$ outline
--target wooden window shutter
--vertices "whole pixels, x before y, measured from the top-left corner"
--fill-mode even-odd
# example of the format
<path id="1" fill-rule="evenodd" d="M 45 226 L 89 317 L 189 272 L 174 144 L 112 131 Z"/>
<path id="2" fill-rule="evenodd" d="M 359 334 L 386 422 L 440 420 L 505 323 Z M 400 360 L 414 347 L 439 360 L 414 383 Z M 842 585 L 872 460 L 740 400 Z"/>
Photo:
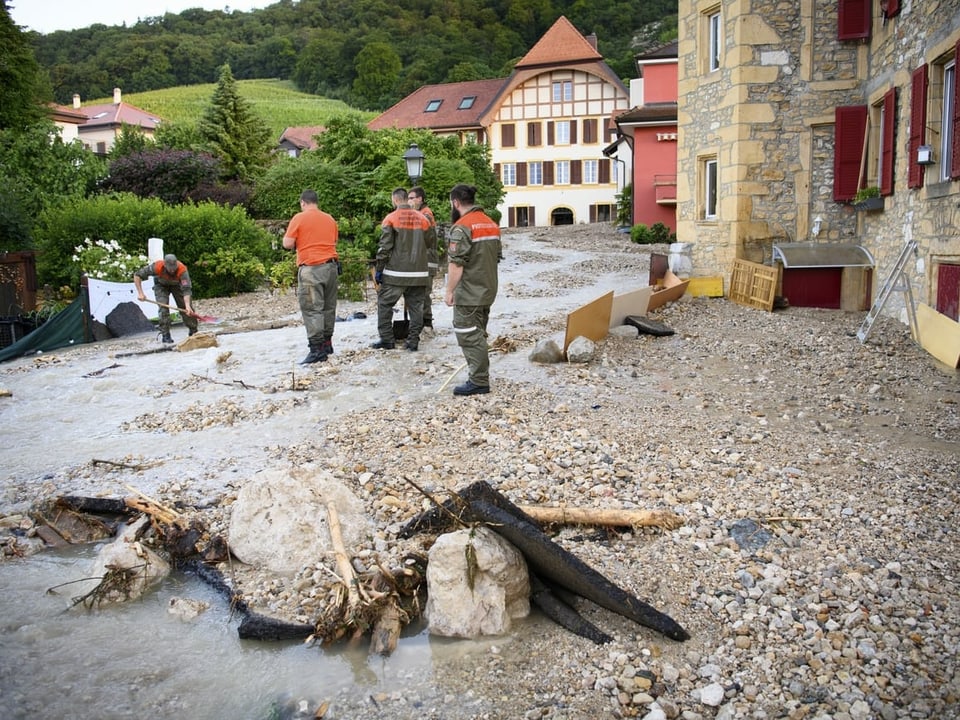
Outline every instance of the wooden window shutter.
<path id="1" fill-rule="evenodd" d="M 591 204 L 589 208 L 589 222 L 594 223 L 597 221 L 597 207 L 595 204 Z"/>
<path id="2" fill-rule="evenodd" d="M 917 156 L 919 147 L 924 144 L 925 136 L 928 66 L 924 64 L 913 71 L 911 79 L 911 98 L 910 125 L 908 151 L 908 188 L 922 188 L 924 177 L 924 167 L 917 162 Z"/>
<path id="3" fill-rule="evenodd" d="M 577 144 L 577 122 L 574 120 L 569 121 L 570 135 L 570 144 Z"/>
<path id="4" fill-rule="evenodd" d="M 900 0 L 881 0 L 881 7 L 884 17 L 889 18 L 893 17 L 899 14 L 901 7 Z"/>
<path id="5" fill-rule="evenodd" d="M 542 143 L 542 128 L 540 122 L 531 122 L 527 124 L 527 142 L 528 146 L 540 146 Z"/>
<path id="6" fill-rule="evenodd" d="M 571 184 L 577 185 L 582 184 L 582 160 L 571 160 L 570 166 Z"/>
<path id="7" fill-rule="evenodd" d="M 518 162 L 516 166 L 516 182 L 518 186 L 527 186 L 527 162 Z"/>
<path id="8" fill-rule="evenodd" d="M 598 124 L 596 119 L 585 119 L 583 122 L 583 143 L 594 143 L 598 141 L 597 128 Z"/>
<path id="9" fill-rule="evenodd" d="M 554 165 L 553 161 L 543 161 L 543 185 L 554 185 Z"/>
<path id="10" fill-rule="evenodd" d="M 516 227 L 516 215 L 515 208 L 511 205 L 508 209 L 508 227 Z"/>
<path id="11" fill-rule="evenodd" d="M 835 108 L 835 130 L 833 200 L 840 202 L 852 200 L 858 191 L 861 179 L 867 118 L 867 105 L 843 106 Z"/>
<path id="12" fill-rule="evenodd" d="M 881 195 L 889 195 L 893 193 L 894 147 L 895 142 L 896 88 L 891 88 L 884 96 L 883 102 L 884 118 L 883 136 L 882 140 L 883 150 L 881 160 L 881 175 L 879 182 Z"/>
<path id="13" fill-rule="evenodd" d="M 610 159 L 604 159 L 599 161 L 598 168 L 598 182 L 602 184 L 611 182 Z"/>
<path id="14" fill-rule="evenodd" d="M 838 9 L 838 40 L 849 40 L 866 39 L 870 37 L 871 28 L 872 0 L 839 0 Z"/>
<path id="15" fill-rule="evenodd" d="M 495 176 L 502 181 L 501 168 L 501 167 L 500 163 L 494 163 L 493 167 Z"/>
<path id="16" fill-rule="evenodd" d="M 536 226 L 535 213 L 535 207 L 532 206 L 528 208 L 528 222 L 529 226 Z"/>
<path id="17" fill-rule="evenodd" d="M 960 41 L 959 39 L 955 50 L 953 111 L 952 126 L 952 153 L 950 169 L 950 175 L 951 179 L 955 179 L 960 178 Z"/>
<path id="18" fill-rule="evenodd" d="M 547 126 L 547 145 L 552 146 L 555 144 L 554 137 L 555 139 L 555 127 L 553 121 L 548 121 Z"/>
<path id="19" fill-rule="evenodd" d="M 512 124 L 505 124 L 501 126 L 501 143 L 502 147 L 515 147 L 516 143 L 515 130 L 515 125 L 511 123 Z"/>

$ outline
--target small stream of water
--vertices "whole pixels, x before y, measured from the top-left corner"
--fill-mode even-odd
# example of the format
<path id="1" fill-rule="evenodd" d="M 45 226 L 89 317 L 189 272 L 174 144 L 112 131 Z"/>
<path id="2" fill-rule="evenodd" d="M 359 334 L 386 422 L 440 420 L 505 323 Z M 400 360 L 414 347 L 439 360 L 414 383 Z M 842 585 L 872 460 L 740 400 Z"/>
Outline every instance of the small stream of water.
<path id="1" fill-rule="evenodd" d="M 312 716 L 322 702 L 331 703 L 330 717 L 351 717 L 337 711 L 338 698 L 353 705 L 370 696 L 433 683 L 435 663 L 466 651 L 483 653 L 488 644 L 430 639 L 425 632 L 404 637 L 390 658 L 367 657 L 367 644 L 324 649 L 295 642 L 273 643 L 240 640 L 237 635 L 238 618 L 232 618 L 225 600 L 195 578 L 175 573 L 142 601 L 90 610 L 68 609 L 72 595 L 69 584 L 49 594 L 47 589 L 85 577 L 97 550 L 93 546 L 41 553 L 28 559 L 0 563 L 0 714 L 5 719 L 34 718 L 248 718 L 253 720 Z M 167 612 L 168 601 L 174 596 L 207 601 L 211 608 L 189 622 Z"/>

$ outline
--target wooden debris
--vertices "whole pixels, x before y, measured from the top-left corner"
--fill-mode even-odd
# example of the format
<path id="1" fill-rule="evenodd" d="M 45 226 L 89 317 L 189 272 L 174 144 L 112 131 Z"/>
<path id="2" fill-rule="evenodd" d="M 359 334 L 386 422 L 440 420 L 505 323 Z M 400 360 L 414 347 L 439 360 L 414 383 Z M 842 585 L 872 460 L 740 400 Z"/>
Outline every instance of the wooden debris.
<path id="1" fill-rule="evenodd" d="M 524 505 L 519 508 L 528 515 L 539 522 L 551 524 L 568 524 L 597 525 L 615 527 L 640 527 L 649 526 L 672 530 L 683 526 L 683 521 L 681 517 L 667 510 L 621 509 L 529 506 Z"/>

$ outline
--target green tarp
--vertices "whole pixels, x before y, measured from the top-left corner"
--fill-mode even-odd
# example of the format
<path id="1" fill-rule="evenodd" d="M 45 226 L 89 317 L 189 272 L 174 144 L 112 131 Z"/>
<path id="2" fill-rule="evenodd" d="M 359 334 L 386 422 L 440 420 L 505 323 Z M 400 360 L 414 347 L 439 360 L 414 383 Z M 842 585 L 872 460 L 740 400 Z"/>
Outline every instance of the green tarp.
<path id="1" fill-rule="evenodd" d="M 83 293 L 73 303 L 21 339 L 0 351 L 0 362 L 13 359 L 40 351 L 45 352 L 86 342 Z"/>

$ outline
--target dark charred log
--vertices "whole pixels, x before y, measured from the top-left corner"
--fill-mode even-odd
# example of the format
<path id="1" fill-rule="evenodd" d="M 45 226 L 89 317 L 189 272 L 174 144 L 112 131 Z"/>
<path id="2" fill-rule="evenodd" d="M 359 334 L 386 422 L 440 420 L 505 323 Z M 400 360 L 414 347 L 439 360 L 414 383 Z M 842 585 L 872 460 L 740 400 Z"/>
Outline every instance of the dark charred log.
<path id="1" fill-rule="evenodd" d="M 407 537 L 428 527 L 434 533 L 439 528 L 448 529 L 458 520 L 467 523 L 483 522 L 514 545 L 524 555 L 531 570 L 545 581 L 549 581 L 597 604 L 676 640 L 685 640 L 689 638 L 688 632 L 673 619 L 627 592 L 551 540 L 534 520 L 483 480 L 470 485 L 445 502 L 441 508 L 435 508 L 415 518 L 402 529 L 400 537 Z"/>

